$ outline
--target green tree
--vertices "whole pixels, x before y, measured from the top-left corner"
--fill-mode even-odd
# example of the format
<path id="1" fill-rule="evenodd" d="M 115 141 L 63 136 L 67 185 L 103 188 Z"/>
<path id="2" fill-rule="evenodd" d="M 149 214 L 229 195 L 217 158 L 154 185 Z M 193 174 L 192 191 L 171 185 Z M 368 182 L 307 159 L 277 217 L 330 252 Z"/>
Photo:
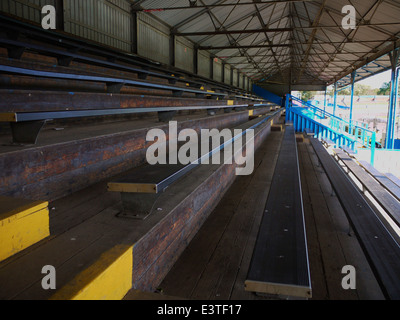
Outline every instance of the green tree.
<path id="1" fill-rule="evenodd" d="M 379 89 L 377 94 L 380 95 L 389 95 L 390 93 L 391 87 L 391 83 L 389 82 L 385 82 L 380 89 Z"/>
<path id="2" fill-rule="evenodd" d="M 314 95 L 312 91 L 301 91 L 301 99 L 304 101 L 308 101 L 314 98 Z"/>
<path id="3" fill-rule="evenodd" d="M 351 94 L 351 89 L 349 88 L 345 88 L 347 89 L 340 90 L 338 93 L 338 95 L 343 96 L 343 95 L 346 96 Z"/>
<path id="4" fill-rule="evenodd" d="M 357 96 L 374 95 L 378 94 L 377 93 L 377 90 L 370 87 L 371 86 L 366 85 L 358 84 L 359 83 L 355 84 L 354 94 Z"/>

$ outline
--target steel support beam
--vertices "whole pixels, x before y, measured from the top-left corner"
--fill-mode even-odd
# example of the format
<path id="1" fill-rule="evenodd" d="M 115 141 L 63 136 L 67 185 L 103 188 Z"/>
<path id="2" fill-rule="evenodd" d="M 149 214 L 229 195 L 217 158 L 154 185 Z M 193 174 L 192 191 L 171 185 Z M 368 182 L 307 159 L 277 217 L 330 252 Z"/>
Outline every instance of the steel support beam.
<path id="1" fill-rule="evenodd" d="M 399 61 L 400 55 L 400 50 L 396 49 L 389 54 L 390 56 L 392 73 L 391 76 L 391 85 L 390 100 L 388 117 L 387 130 L 386 145 L 386 149 L 394 150 L 394 144 L 395 126 L 397 103 L 398 91 L 399 69 L 397 69 L 397 65 Z"/>
<path id="2" fill-rule="evenodd" d="M 177 6 L 153 8 L 141 8 L 139 5 L 135 4 L 136 11 L 141 11 L 149 13 L 155 12 L 172 11 L 190 9 L 204 9 L 208 10 L 213 8 L 224 7 L 245 6 L 249 6 L 255 3 L 260 5 L 267 4 L 279 4 L 283 2 L 287 3 L 304 2 L 309 2 L 314 0 L 284 0 L 286 1 L 278 0 L 259 1 L 254 1 L 253 2 L 247 1 L 240 1 L 228 3 L 223 3 L 227 1 L 219 1 L 213 4 L 199 4 L 183 6 Z M 204 13 L 202 10 L 200 13 Z"/>
<path id="3" fill-rule="evenodd" d="M 334 102 L 333 113 L 334 117 L 336 115 L 337 101 L 338 88 L 337 87 L 337 82 L 335 82 L 334 87 Z"/>
<path id="4" fill-rule="evenodd" d="M 354 88 L 356 75 L 356 71 L 353 71 L 351 75 L 351 94 L 350 111 L 350 116 L 349 120 L 350 124 L 352 124 L 353 116 L 354 98 Z"/>
<path id="5" fill-rule="evenodd" d="M 137 13 L 135 10 L 131 9 L 131 49 L 132 53 L 137 54 L 138 54 L 138 22 Z"/>
<path id="6" fill-rule="evenodd" d="M 55 0 L 56 18 L 56 29 L 62 31 L 64 31 L 64 1 L 62 0 Z"/>

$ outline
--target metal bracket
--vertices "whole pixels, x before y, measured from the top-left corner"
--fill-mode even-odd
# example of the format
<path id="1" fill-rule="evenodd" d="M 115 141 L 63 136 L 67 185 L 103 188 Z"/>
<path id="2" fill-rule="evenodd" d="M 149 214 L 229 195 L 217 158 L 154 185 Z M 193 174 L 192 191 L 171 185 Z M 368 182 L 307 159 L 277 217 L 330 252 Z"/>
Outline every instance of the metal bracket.
<path id="1" fill-rule="evenodd" d="M 247 108 L 245 107 L 237 107 L 233 109 L 237 112 L 246 111 Z"/>
<path id="2" fill-rule="evenodd" d="M 38 136 L 41 130 L 47 121 L 48 120 L 40 120 L 38 121 L 16 122 L 10 122 L 13 140 L 13 143 L 18 144 L 36 144 Z"/>
<path id="3" fill-rule="evenodd" d="M 174 85 L 178 82 L 177 81 L 176 79 L 168 79 L 168 83 Z"/>
<path id="4" fill-rule="evenodd" d="M 173 90 L 173 96 L 176 97 L 182 97 L 183 95 L 183 91 L 179 90 Z"/>
<path id="5" fill-rule="evenodd" d="M 159 122 L 167 122 L 172 121 L 173 117 L 175 116 L 177 112 L 175 111 L 159 111 L 158 114 Z"/>
<path id="6" fill-rule="evenodd" d="M 26 49 L 25 47 L 10 46 L 9 45 L 7 49 L 8 51 L 8 56 L 9 58 L 18 60 L 21 59 L 22 56 Z"/>
<path id="7" fill-rule="evenodd" d="M 224 114 L 225 112 L 227 114 L 232 112 L 233 110 L 233 108 L 225 108 L 224 110 Z"/>
<path id="8" fill-rule="evenodd" d="M 141 80 L 146 80 L 148 76 L 148 74 L 143 72 L 142 73 L 138 73 L 138 78 Z"/>
<path id="9" fill-rule="evenodd" d="M 58 65 L 64 67 L 69 67 L 74 58 L 69 56 L 59 56 L 58 58 L 57 56 Z"/>
<path id="10" fill-rule="evenodd" d="M 125 84 L 123 83 L 107 83 L 107 93 L 119 94 L 121 90 Z"/>
<path id="11" fill-rule="evenodd" d="M 118 214 L 119 217 L 130 218 L 140 220 L 145 220 L 151 213 L 156 203 L 156 201 L 159 197 L 160 193 L 153 194 L 141 193 L 137 193 L 121 192 L 121 197 L 123 208 L 122 212 Z"/>

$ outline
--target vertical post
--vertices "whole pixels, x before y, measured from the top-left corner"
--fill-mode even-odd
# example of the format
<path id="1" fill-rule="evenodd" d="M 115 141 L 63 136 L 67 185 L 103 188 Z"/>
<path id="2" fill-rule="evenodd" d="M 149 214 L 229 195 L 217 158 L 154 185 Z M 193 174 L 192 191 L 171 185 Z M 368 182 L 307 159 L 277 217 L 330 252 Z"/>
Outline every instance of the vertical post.
<path id="1" fill-rule="evenodd" d="M 353 71 L 351 74 L 351 95 L 350 112 L 350 116 L 349 120 L 350 124 L 350 129 L 349 127 L 351 134 L 352 132 L 352 126 L 353 116 L 354 98 L 354 88 L 356 75 L 356 71 Z"/>
<path id="2" fill-rule="evenodd" d="M 326 116 L 327 98 L 327 86 L 325 86 L 325 90 L 324 101 L 324 120 Z"/>
<path id="3" fill-rule="evenodd" d="M 290 121 L 291 118 L 290 113 L 290 95 L 288 94 L 286 94 L 286 102 L 285 100 L 286 107 L 285 105 L 286 109 L 286 122 Z"/>
<path id="4" fill-rule="evenodd" d="M 225 67 L 226 65 L 224 61 L 222 61 L 222 69 L 221 82 L 224 83 L 225 83 Z"/>
<path id="5" fill-rule="evenodd" d="M 336 116 L 337 100 L 337 82 L 335 82 L 334 87 L 334 102 L 333 111 L 333 115 Z"/>
<path id="6" fill-rule="evenodd" d="M 376 132 L 374 132 L 372 133 L 371 142 L 371 161 L 370 161 L 372 166 L 374 166 L 375 159 L 376 143 Z"/>
<path id="7" fill-rule="evenodd" d="M 57 0 L 55 1 L 56 17 L 56 29 L 62 31 L 64 31 L 64 0 Z"/>
<path id="8" fill-rule="evenodd" d="M 197 75 L 198 73 L 198 54 L 199 50 L 198 49 L 198 45 L 196 45 L 194 46 L 193 55 L 193 73 Z"/>
<path id="9" fill-rule="evenodd" d="M 386 145 L 386 149 L 390 149 L 390 150 L 394 149 L 394 142 L 395 126 L 396 114 L 397 104 L 398 82 L 398 78 L 399 74 L 396 69 L 399 61 L 400 53 L 399 49 L 397 49 L 390 53 L 389 52 L 392 70 L 391 79 L 391 86 L 390 99 L 388 117 L 387 130 Z"/>
<path id="10" fill-rule="evenodd" d="M 138 23 L 137 12 L 134 8 L 134 6 L 132 6 L 131 11 L 131 49 L 132 53 L 137 54 L 138 54 Z"/>
<path id="11" fill-rule="evenodd" d="M 176 38 L 173 32 L 173 30 L 171 30 L 171 32 L 169 40 L 170 43 L 169 48 L 169 62 L 170 66 L 174 67 L 175 65 L 175 54 Z"/>
<path id="12" fill-rule="evenodd" d="M 214 58 L 211 54 L 210 56 L 210 79 L 213 80 L 214 78 Z"/>

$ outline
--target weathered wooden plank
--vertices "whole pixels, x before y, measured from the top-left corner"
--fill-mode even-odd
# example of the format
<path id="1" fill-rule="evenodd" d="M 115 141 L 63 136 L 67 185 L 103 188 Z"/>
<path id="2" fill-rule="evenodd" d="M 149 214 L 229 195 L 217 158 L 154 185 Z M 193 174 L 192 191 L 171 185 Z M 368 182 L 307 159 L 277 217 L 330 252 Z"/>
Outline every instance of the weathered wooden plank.
<path id="1" fill-rule="evenodd" d="M 282 133 L 272 133 L 256 153 L 255 171 L 252 176 L 238 177 L 232 186 L 196 235 L 177 262 L 160 285 L 165 294 L 193 299 L 193 298 L 208 299 L 226 299 L 243 300 L 258 298 L 249 292 L 245 292 L 243 286 L 253 250 L 258 228 L 258 223 L 254 221 L 257 211 L 260 220 L 268 194 L 268 187 L 272 178 L 272 174 L 275 164 Z M 265 199 L 265 201 L 251 201 L 256 193 L 258 199 Z M 243 220 L 247 221 L 244 226 L 239 225 Z M 257 210 L 252 210 L 248 207 L 256 206 Z M 221 260 L 227 262 L 221 264 Z"/>
<path id="2" fill-rule="evenodd" d="M 90 132 L 90 136 L 86 136 L 74 130 L 64 130 L 62 135 L 70 137 L 67 141 L 57 142 L 52 140 L 50 144 L 26 149 L 22 148 L 12 152 L 5 152 L 0 154 L 0 166 L 3 170 L 0 175 L 2 181 L 0 192 L 3 195 L 53 201 L 102 180 L 126 171 L 144 163 L 146 148 L 151 144 L 146 141 L 146 135 L 149 128 L 139 127 L 138 129 L 115 133 L 110 130 L 109 134 L 102 135 L 101 131 Z M 248 120 L 248 111 L 221 115 L 213 117 L 187 117 L 178 122 L 178 130 L 189 127 L 197 131 L 206 128 L 214 128 L 218 129 L 236 126 Z M 168 125 L 162 125 L 157 127 L 168 133 Z M 78 137 L 83 137 L 77 141 L 73 141 Z M 153 122 L 152 126 L 156 126 Z"/>
<path id="3" fill-rule="evenodd" d="M 391 299 L 400 299 L 400 284 L 397 277 L 400 273 L 400 246 L 393 238 L 377 216 L 373 209 L 369 205 L 340 167 L 324 148 L 318 140 L 310 138 L 312 145 L 320 160 L 322 165 L 327 173 L 334 189 L 339 198 L 358 237 L 378 279 L 381 283 L 387 297 Z"/>
<path id="4" fill-rule="evenodd" d="M 340 161 L 342 161 L 374 198 L 383 208 L 390 216 L 397 225 L 400 226 L 400 202 L 395 198 L 376 180 L 366 171 L 360 166 L 352 159 L 341 151 L 336 149 L 335 152 Z"/>
<path id="5" fill-rule="evenodd" d="M 306 145 L 310 159 L 314 167 L 314 171 L 326 202 L 329 209 L 329 213 L 343 252 L 347 265 L 355 266 L 357 273 L 357 294 L 360 300 L 383 300 L 385 299 L 381 289 L 373 273 L 357 238 L 351 228 L 347 217 L 339 200 L 333 190 L 330 182 L 315 152 L 307 138 Z M 326 284 L 328 284 L 329 279 L 335 275 L 330 274 L 326 274 Z M 317 287 L 313 288 L 313 299 L 316 292 L 316 299 L 318 299 Z M 333 273 L 339 274 L 343 265 Z M 310 231 L 307 224 L 307 236 L 310 237 Z M 317 227 L 323 232 L 325 225 Z M 315 278 L 312 274 L 312 280 L 314 285 Z M 311 259 L 311 267 L 315 262 Z M 318 216 L 318 211 L 314 213 Z M 333 283 L 336 287 L 338 284 Z M 312 244 L 311 240 L 308 244 Z"/>
<path id="6" fill-rule="evenodd" d="M 396 199 L 400 201 L 400 186 L 399 186 L 390 179 L 387 175 L 380 172 L 372 166 L 367 162 L 362 160 L 361 160 L 359 161 L 358 161 L 363 168 L 368 172 L 386 188 Z"/>
<path id="7" fill-rule="evenodd" d="M 246 282 L 246 290 L 264 293 L 290 295 L 311 298 L 311 286 L 303 207 L 301 189 L 297 150 L 294 128 L 287 125 L 275 173 L 260 229 L 249 272 Z"/>
<path id="8" fill-rule="evenodd" d="M 137 271 L 133 278 L 136 279 L 137 289 L 147 291 L 154 287 L 158 280 L 161 282 L 166 273 L 162 273 L 169 270 L 175 261 L 165 260 L 165 257 L 171 257 L 172 250 L 172 256 L 177 257 L 182 253 L 187 244 L 193 238 L 222 196 L 236 177 L 234 171 L 237 165 L 235 164 L 225 164 L 220 166 L 212 165 L 214 173 L 212 177 L 205 180 L 199 187 L 199 189 L 193 190 L 193 195 L 182 200 L 176 208 L 173 208 L 172 213 L 163 219 L 162 223 L 165 227 L 158 229 L 153 228 L 151 232 L 145 236 L 150 240 L 134 247 L 134 253 L 144 257 L 133 263 L 134 267 Z M 269 134 L 270 130 L 270 123 L 266 123 L 256 131 L 255 138 L 255 149 L 256 151 Z M 196 181 L 196 174 L 209 166 L 202 166 L 191 173 L 189 178 L 186 176 L 180 181 L 179 188 L 184 187 L 187 193 L 188 188 L 193 188 L 193 181 Z M 170 193 L 179 186 L 173 185 L 167 190 Z M 184 183 L 188 178 L 192 179 L 190 185 Z M 159 207 L 162 200 L 155 205 Z M 163 199 L 164 203 L 168 199 Z M 156 273 L 157 278 L 153 278 Z"/>
<path id="9" fill-rule="evenodd" d="M 386 176 L 393 182 L 398 186 L 400 187 L 400 179 L 396 177 L 396 176 L 391 173 L 385 173 Z"/>
<path id="10" fill-rule="evenodd" d="M 314 167 L 305 144 L 299 144 L 300 161 L 302 168 L 302 175 L 304 183 L 310 203 L 309 210 L 312 210 L 312 217 L 315 222 L 317 237 L 318 238 L 311 242 L 308 238 L 308 244 L 312 243 L 318 245 L 319 253 L 315 256 L 310 256 L 310 260 L 313 259 L 311 263 L 311 278 L 313 282 L 313 298 L 318 299 L 341 300 L 357 300 L 358 296 L 356 290 L 344 290 L 341 285 L 343 276 L 340 271 L 344 266 L 348 265 L 342 246 L 339 240 L 338 232 L 334 224 L 331 212 L 334 208 L 331 209 L 327 203 L 321 186 L 316 175 Z M 321 281 L 315 281 L 314 275 L 322 277 L 326 286 L 325 290 L 320 287 L 317 289 L 314 285 L 315 282 L 321 285 Z M 320 268 L 312 267 L 321 262 Z M 307 237 L 311 235 L 307 227 Z"/>
<path id="11" fill-rule="evenodd" d="M 0 90 L 1 99 L 0 104 L 2 112 L 32 112 L 55 111 L 75 110 L 106 109 L 164 107 L 204 106 L 220 106 L 227 105 L 228 100 L 212 100 L 192 98 L 169 97 L 153 96 L 155 95 L 114 94 L 86 92 L 77 92 L 47 91 L 33 90 L 3 90 Z M 238 100 L 233 102 L 238 105 Z M 29 100 L 29 104 L 25 103 Z"/>

